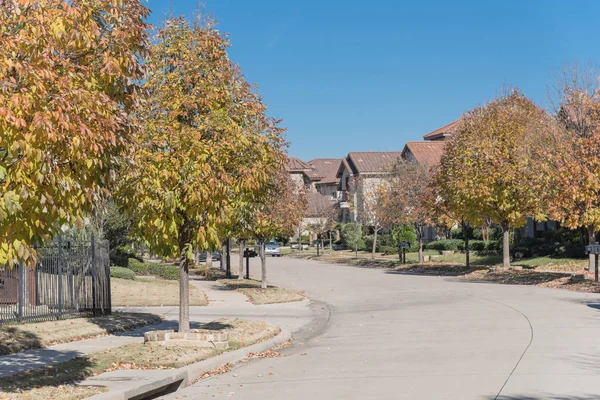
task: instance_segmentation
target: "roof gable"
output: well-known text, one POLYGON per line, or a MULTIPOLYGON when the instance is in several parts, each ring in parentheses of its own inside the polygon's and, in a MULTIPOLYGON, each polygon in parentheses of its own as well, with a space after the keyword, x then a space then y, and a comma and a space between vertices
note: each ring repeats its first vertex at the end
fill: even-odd
POLYGON ((407 142, 403 151, 403 158, 408 158, 407 152, 409 152, 417 163, 431 166, 435 166, 439 164, 444 150, 445 142, 443 141, 427 141, 423 142, 407 142))
POLYGON ((315 184, 320 184, 337 183, 337 173, 339 169, 343 159, 335 158, 318 158, 307 162, 315 169, 314 176, 320 180, 315 184))
POLYGON ((433 131, 423 136, 423 139, 429 141, 444 140, 448 136, 452 135, 456 129, 460 126, 461 119, 459 119, 433 131))
POLYGON ((390 172, 394 165, 402 156, 402 152, 350 152, 347 157, 348 163, 354 174, 373 174, 390 172))

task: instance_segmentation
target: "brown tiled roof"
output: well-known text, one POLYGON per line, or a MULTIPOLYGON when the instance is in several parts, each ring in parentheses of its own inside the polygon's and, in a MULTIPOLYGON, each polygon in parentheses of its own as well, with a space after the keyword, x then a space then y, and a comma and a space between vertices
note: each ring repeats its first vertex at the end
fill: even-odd
POLYGON ((453 122, 435 130, 423 136, 424 140, 438 140, 442 139, 447 136, 451 135, 460 125, 461 119, 460 119, 453 122))
POLYGON ((313 171, 314 169, 311 165, 296 157, 288 157, 288 161, 287 170, 290 172, 304 172, 313 171))
POLYGON ((407 151, 410 151, 416 162, 420 164, 426 164, 430 166, 434 166, 439 164, 444 149, 445 143, 444 141, 427 141, 425 142, 410 142, 406 143, 403 153, 403 157, 406 158, 407 151))
POLYGON ((315 184, 321 184, 336 183, 337 181, 336 175, 340 165, 343 159, 331 158, 318 158, 312 160, 308 162, 315 170, 313 175, 321 179, 315 184))
POLYGON ((383 173, 390 172, 397 160, 402 157, 402 152, 350 152, 346 158, 353 174, 364 174, 383 173))

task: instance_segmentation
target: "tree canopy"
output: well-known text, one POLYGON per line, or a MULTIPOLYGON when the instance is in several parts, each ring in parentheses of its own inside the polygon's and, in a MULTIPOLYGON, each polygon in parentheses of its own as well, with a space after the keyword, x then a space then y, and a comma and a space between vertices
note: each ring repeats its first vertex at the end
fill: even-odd
POLYGON ((202 19, 192 22, 179 18, 169 20, 159 32, 151 48, 148 64, 150 69, 143 86, 149 95, 139 103, 136 114, 142 128, 136 138, 136 145, 130 155, 131 163, 120 197, 135 221, 134 227, 156 253, 166 257, 180 256, 180 288, 181 292, 180 315, 180 331, 189 329, 188 315, 183 313, 187 306, 188 264, 194 248, 217 247, 224 232, 232 209, 247 193, 260 192, 280 163, 281 149, 284 143, 279 122, 266 116, 266 107, 251 85, 246 82, 238 66, 231 62, 227 54, 228 40, 213 27, 212 21, 202 19))
POLYGON ((48 238, 57 233, 63 225, 81 224, 82 219, 99 197, 103 197, 135 129, 130 114, 139 81, 144 75, 143 59, 146 54, 147 37, 145 19, 150 11, 137 0, 107 1, 72 0, 0 1, 0 264, 28 258, 33 253, 30 245, 48 238))

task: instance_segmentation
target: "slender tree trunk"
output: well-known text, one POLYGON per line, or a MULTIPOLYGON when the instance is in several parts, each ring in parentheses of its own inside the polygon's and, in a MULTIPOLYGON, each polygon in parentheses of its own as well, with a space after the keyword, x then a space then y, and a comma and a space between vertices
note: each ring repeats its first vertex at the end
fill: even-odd
MULTIPOLYGON (((595 227, 592 225, 587 227, 588 235, 588 244, 590 245, 594 245, 596 241, 596 234, 595 227)), ((591 272, 595 271, 595 255, 593 254, 589 254, 589 271, 591 272)))
POLYGON ((260 249, 261 265, 262 272, 261 283, 261 288, 266 289, 267 287, 267 273, 266 262, 265 245, 264 241, 261 241, 260 249))
POLYGON ((402 261, 402 254, 403 250, 401 247, 401 227, 399 224, 397 227, 397 241, 398 251, 399 261, 402 261))
POLYGON ((222 242, 221 247, 221 252, 220 269, 221 271, 225 271, 226 269, 226 259, 227 249, 226 242, 222 242))
POLYGON ((503 224, 502 222, 503 238, 503 265, 506 269, 510 267, 510 232, 508 223, 504 222, 503 224))
POLYGON ((332 233, 330 230, 329 235, 329 241, 330 255, 331 255, 333 251, 332 246, 332 233))
POLYGON ((469 268, 470 266, 470 258, 469 239, 468 224, 463 222, 462 225, 463 229, 463 233, 465 245, 465 255, 466 267, 469 268))
POLYGON ((179 323, 179 332, 189 332, 190 328, 189 319, 189 261, 185 249, 186 245, 189 243, 188 228, 184 224, 179 231, 179 238, 180 266, 180 275, 179 279, 180 287, 179 323))
POLYGON ((374 230, 374 236, 373 241, 371 258, 374 259, 375 257, 376 248, 377 244, 377 232, 378 234, 377 226, 374 230))
POLYGON ((317 238, 316 243, 317 253, 317 257, 319 256, 319 252, 320 242, 317 238))
POLYGON ((416 229, 416 230, 418 238, 419 256, 419 263, 424 263, 423 244, 423 233, 421 228, 416 229))
POLYGON ((244 277, 244 258, 243 256, 245 248, 245 240, 241 239, 239 239, 239 266, 238 279, 243 281, 244 277))
POLYGON ((299 251, 302 251, 302 237, 301 226, 299 226, 298 231, 298 239, 299 251))
POLYGON ((207 268, 211 269, 213 265, 212 254, 212 250, 210 249, 208 250, 207 251, 206 260, 206 264, 207 268))

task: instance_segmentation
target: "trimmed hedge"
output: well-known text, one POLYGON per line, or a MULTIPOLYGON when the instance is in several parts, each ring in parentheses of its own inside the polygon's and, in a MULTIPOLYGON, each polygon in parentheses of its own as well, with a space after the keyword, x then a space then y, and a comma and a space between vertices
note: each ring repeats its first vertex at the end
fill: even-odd
MULTIPOLYGON (((485 253, 493 253, 498 252, 498 243, 499 242, 495 241, 469 240, 469 247, 470 251, 485 253)), ((459 247, 459 251, 465 251, 465 243, 463 242, 459 247)))
POLYGON ((110 273, 111 277, 116 278, 123 279, 134 280, 136 275, 133 271, 127 268, 119 267, 111 267, 110 269, 110 273))
POLYGON ((167 265, 160 263, 147 262, 141 261, 135 258, 128 258, 125 265, 127 269, 131 270, 135 275, 153 275, 169 280, 179 280, 179 267, 174 265, 167 265))
POLYGON ((464 241, 459 239, 450 239, 444 240, 435 241, 428 243, 425 247, 425 249, 442 251, 447 250, 455 251, 459 250, 459 245, 460 247, 461 243, 464 249, 464 241))

